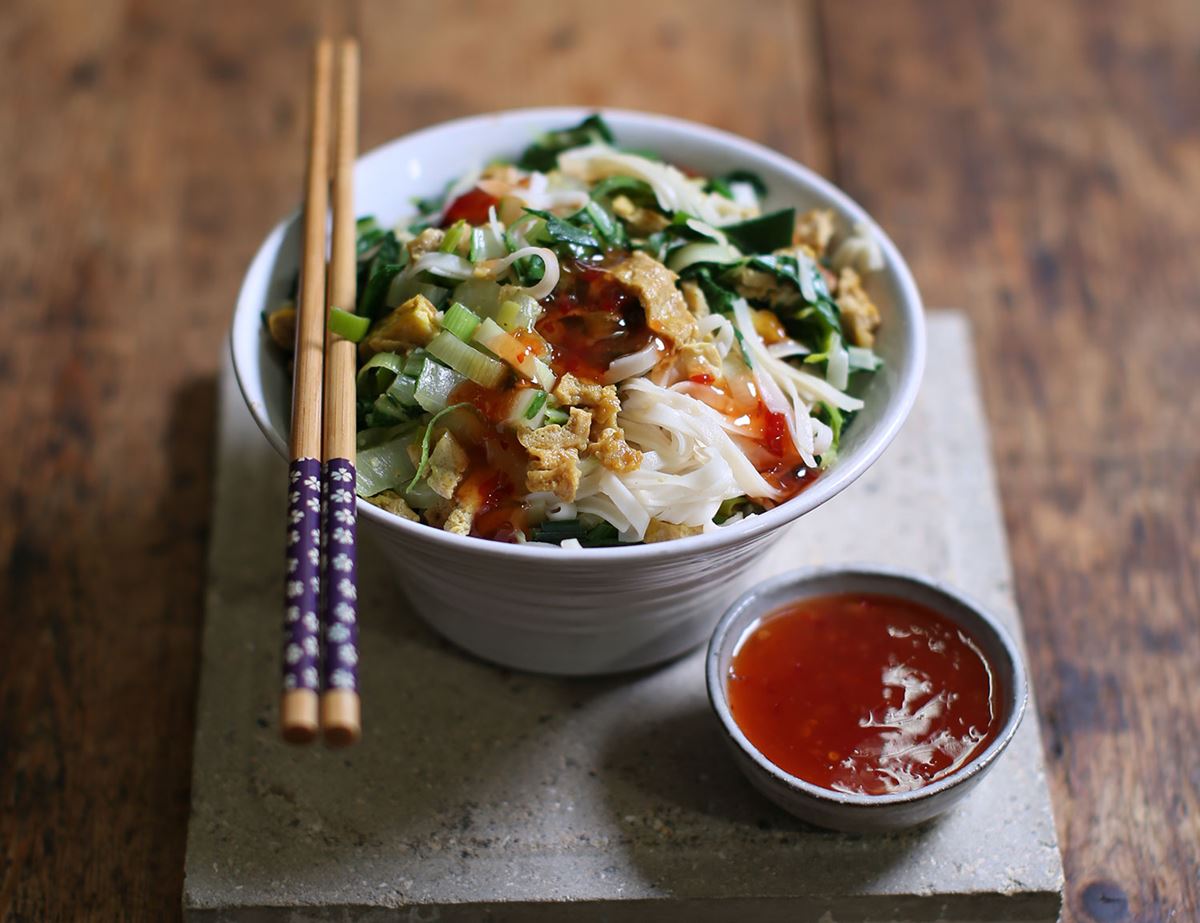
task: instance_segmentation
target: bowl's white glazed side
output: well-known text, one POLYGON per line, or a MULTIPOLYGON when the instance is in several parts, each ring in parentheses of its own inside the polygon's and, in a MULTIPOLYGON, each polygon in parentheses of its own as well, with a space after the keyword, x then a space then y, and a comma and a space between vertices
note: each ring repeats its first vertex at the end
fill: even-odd
MULTIPOLYGON (((846 224, 866 223, 881 238, 887 267, 869 281, 884 320, 877 348, 886 366, 869 380, 862 395, 866 403, 844 440, 839 460, 811 487, 784 505, 746 522, 697 537, 653 545, 583 550, 514 546, 460 537, 392 516, 365 502, 358 503, 364 535, 383 547, 390 570, 399 575, 414 606, 434 627, 477 654, 512 666, 561 673, 610 672, 665 659, 702 642, 724 608, 747 586, 749 569, 781 528, 850 484, 888 444, 911 407, 924 359, 924 327, 920 300, 902 257, 859 207, 819 177, 759 145, 690 123, 642 113, 604 112, 622 144, 661 150, 672 160, 712 173, 740 167, 759 171, 773 192, 767 206, 833 207, 846 224), (431 575, 455 573, 453 583, 431 575)), ((412 196, 434 194, 465 171, 500 153, 516 154, 539 132, 580 120, 588 109, 549 109, 496 114, 449 123, 402 138, 364 156, 356 166, 356 211, 391 224, 412 215, 412 196)), ((235 370, 249 408, 272 445, 285 451, 291 386, 285 367, 262 329, 261 314, 284 298, 298 263, 298 229, 295 216, 278 225, 262 246, 244 281, 231 333, 235 370)))
POLYGON ((453 578, 441 551, 404 533, 370 524, 363 533, 381 549, 413 609, 429 624, 452 641, 480 657, 519 669, 545 673, 585 675, 619 672, 665 661, 705 643, 721 613, 756 580, 756 565, 786 530, 782 529, 751 538, 701 557, 652 561, 622 570, 617 580, 611 570, 588 564, 569 564, 555 570, 551 579, 540 561, 499 560, 492 556, 466 553, 455 561, 453 578))

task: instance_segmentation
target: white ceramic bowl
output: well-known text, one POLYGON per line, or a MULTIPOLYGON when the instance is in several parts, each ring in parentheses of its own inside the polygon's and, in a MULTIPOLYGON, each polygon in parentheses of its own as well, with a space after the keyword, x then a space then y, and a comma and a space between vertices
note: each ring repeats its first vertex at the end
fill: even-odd
MULTIPOLYGON (((378 544, 416 611, 444 636, 483 658, 517 668, 557 674, 593 674, 628 670, 669 659, 706 641, 720 615, 753 580, 753 566, 784 528, 849 485, 873 463, 899 430, 914 401, 923 366, 925 337, 921 299, 907 266, 891 241, 856 203, 812 171, 760 145, 702 125, 657 115, 604 109, 603 113, 623 146, 659 150, 667 159, 710 174, 741 167, 759 172, 771 190, 767 206, 832 207, 845 225, 864 223, 881 243, 886 267, 867 281, 884 318, 876 346, 885 363, 861 393, 866 403, 845 435, 838 461, 804 492, 774 510, 708 534, 652 545, 577 550, 504 544, 455 535, 404 520, 360 500, 361 533, 378 544)), ((470 168, 499 155, 515 156, 539 132, 579 122, 591 109, 548 108, 504 112, 452 121, 402 137, 361 157, 355 171, 356 214, 374 214, 386 225, 410 216, 412 196, 434 194, 470 168)), ((243 281, 232 325, 231 344, 237 378, 250 411, 272 445, 283 455, 290 412, 290 381, 263 332, 261 313, 281 300, 298 263, 299 228, 295 214, 278 224, 262 244, 243 281)))

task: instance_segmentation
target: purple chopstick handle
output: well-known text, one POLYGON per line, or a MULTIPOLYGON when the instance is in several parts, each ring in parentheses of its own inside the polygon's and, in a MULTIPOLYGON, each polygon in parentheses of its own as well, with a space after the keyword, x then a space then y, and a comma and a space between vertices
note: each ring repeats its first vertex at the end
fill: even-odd
POLYGON ((318 689, 319 640, 320 498, 321 493, 320 462, 312 457, 291 461, 289 472, 289 500, 287 522, 283 680, 284 689, 318 689))
POLYGON ((324 557, 324 610, 325 650, 323 688, 358 691, 357 669, 358 659, 356 525, 356 473, 354 464, 344 457, 327 460, 325 468, 326 518, 324 557))

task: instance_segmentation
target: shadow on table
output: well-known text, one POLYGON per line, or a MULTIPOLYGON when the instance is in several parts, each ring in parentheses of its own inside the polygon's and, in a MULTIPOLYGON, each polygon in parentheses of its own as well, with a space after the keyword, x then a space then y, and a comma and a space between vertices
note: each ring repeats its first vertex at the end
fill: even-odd
POLYGON ((780 809, 755 790, 734 763, 705 697, 693 695, 665 702, 614 735, 603 745, 604 781, 609 810, 629 834, 623 845, 632 864, 658 889, 680 896, 771 897, 853 894, 865 889, 921 845, 936 827, 932 824, 899 834, 860 836, 829 831, 804 823, 780 809))

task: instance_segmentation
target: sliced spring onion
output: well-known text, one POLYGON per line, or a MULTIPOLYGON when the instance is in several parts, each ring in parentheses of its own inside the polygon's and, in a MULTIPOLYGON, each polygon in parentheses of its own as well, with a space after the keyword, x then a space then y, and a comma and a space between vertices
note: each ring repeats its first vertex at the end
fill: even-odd
POLYGON ((469 403, 463 402, 446 407, 434 414, 427 425, 421 438, 421 444, 420 461, 410 482, 405 491, 412 491, 420 480, 426 475, 429 464, 430 448, 431 441, 435 426, 442 417, 456 410, 464 408, 475 410, 474 406, 469 403))
POLYGON ((386 305, 393 306, 401 304, 417 294, 422 294, 436 307, 440 307, 446 300, 449 291, 444 287, 422 282, 418 276, 402 273, 393 279, 385 299, 386 305))
POLYGON ((534 380, 544 389, 548 391, 553 389, 557 381, 556 376, 550 367, 540 359, 535 358, 534 363, 534 380))
POLYGON ((356 490, 359 496, 369 497, 386 490, 400 487, 410 480, 415 469, 408 452, 408 446, 414 441, 415 433, 410 433, 385 443, 358 451, 356 459, 356 490))
POLYGON ((543 391, 535 391, 533 399, 526 410, 525 415, 525 419, 534 419, 539 412, 543 409, 547 399, 547 394, 543 391))
POLYGON ((847 351, 843 345, 841 336, 834 332, 830 337, 829 347, 827 351, 826 380, 835 388, 842 391, 847 387, 849 375, 849 360, 847 351))
POLYGON ((508 248, 502 233, 498 234, 494 226, 490 224, 473 229, 471 238, 470 259, 473 263, 489 259, 494 259, 508 254, 508 248))
POLYGON ((392 427, 407 422, 411 417, 410 409, 402 404, 389 392, 385 392, 377 397, 366 415, 366 422, 369 427, 392 427))
POLYGON ((427 347, 429 353, 455 370, 483 387, 494 388, 503 380, 505 372, 504 364, 471 347, 447 331, 442 330, 427 347))
MULTIPOLYGON (((420 403, 416 395, 416 391, 418 387, 418 379, 408 376, 398 376, 385 393, 405 407, 412 407, 420 403)), ((436 363, 427 362, 426 365, 436 365, 436 363)))
POLYGON ((446 232, 445 236, 439 250, 442 253, 455 253, 464 235, 469 232, 470 227, 464 219, 460 219, 453 224, 446 232))
POLYGON ((499 326, 505 331, 510 333, 518 329, 529 330, 533 328, 542 313, 542 307, 535 301, 527 296, 520 296, 514 300, 506 300, 500 305, 495 318, 499 326))
POLYGON ((526 378, 534 379, 536 374, 535 362, 536 358, 530 348, 505 331, 494 321, 489 318, 483 321, 475 332, 473 339, 505 361, 526 378))
POLYGON ((425 349, 417 348, 408 354, 404 362, 403 370, 403 374, 415 377, 419 375, 426 359, 428 353, 425 349))
POLYGON ((425 411, 433 413, 443 409, 448 405, 450 394, 464 380, 464 376, 456 371, 431 360, 427 360, 415 385, 413 398, 425 411))
POLYGON ((865 370, 874 371, 883 365, 883 360, 879 357, 869 348, 854 346, 846 347, 849 360, 849 367, 851 371, 865 370))
POLYGON ((357 375, 356 382, 359 393, 365 396, 373 396, 386 391, 395 378, 404 373, 405 359, 394 352, 378 352, 364 363, 357 375))
POLYGON ((672 252, 667 261, 668 268, 678 273, 690 265, 698 263, 726 263, 734 261, 740 258, 740 253, 734 248, 730 246, 712 242, 701 241, 685 245, 672 252))
POLYGON ((366 335, 371 325, 370 318, 354 314, 334 306, 330 309, 329 320, 329 330, 342 338, 356 343, 361 341, 366 335))
POLYGON ((511 426, 536 428, 541 424, 547 399, 547 393, 539 389, 522 389, 516 394, 506 421, 511 426))
POLYGON ((443 328, 463 340, 469 340, 472 334, 479 325, 481 319, 463 304, 455 302, 446 312, 442 322, 443 328))
POLYGON ((569 418, 568 412, 560 408, 546 408, 544 419, 547 424, 565 424, 569 418))

